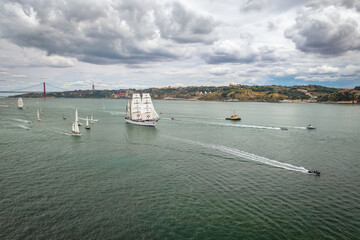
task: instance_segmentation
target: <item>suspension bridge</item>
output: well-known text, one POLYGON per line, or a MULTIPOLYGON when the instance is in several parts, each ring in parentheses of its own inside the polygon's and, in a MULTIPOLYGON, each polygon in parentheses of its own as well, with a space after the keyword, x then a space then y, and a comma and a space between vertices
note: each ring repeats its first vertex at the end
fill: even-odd
MULTIPOLYGON (((43 93, 43 97, 46 98, 46 92, 47 94, 46 88, 47 86, 51 86, 53 88, 57 89, 57 91, 67 91, 67 90, 57 87, 49 83, 44 82, 30 86, 28 86, 24 88, 12 90, 0 91, 0 93, 43 93), (42 87, 42 89, 41 90, 36 90, 36 88, 39 89, 37 88, 42 87), (30 90, 33 89, 34 89, 35 87, 35 90, 30 90)), ((55 91, 50 91, 53 92, 57 92, 55 91)))

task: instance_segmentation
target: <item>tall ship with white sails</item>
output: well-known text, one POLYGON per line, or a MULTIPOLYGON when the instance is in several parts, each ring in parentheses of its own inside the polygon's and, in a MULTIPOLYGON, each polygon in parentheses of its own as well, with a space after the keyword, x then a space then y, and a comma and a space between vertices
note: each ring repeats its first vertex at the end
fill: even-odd
POLYGON ((19 97, 17 101, 17 106, 19 109, 23 109, 23 101, 21 97, 19 97))
POLYGON ((126 110, 126 115, 125 119, 128 123, 143 126, 150 126, 154 127, 159 120, 160 118, 156 111, 155 110, 149 93, 143 93, 141 99, 140 94, 137 93, 132 95, 132 101, 129 100, 128 103, 126 110))

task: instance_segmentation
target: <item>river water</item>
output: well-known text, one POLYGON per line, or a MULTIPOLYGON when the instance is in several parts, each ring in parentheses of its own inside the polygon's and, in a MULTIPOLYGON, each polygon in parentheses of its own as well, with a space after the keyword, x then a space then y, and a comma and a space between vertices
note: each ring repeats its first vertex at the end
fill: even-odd
POLYGON ((360 105, 247 103, 228 102, 154 101, 154 105, 161 118, 155 128, 130 125, 124 122, 126 101, 105 99, 24 99, 25 110, 16 109, 16 99, 0 99, 0 239, 354 239, 360 236, 360 105), (82 137, 72 137, 70 133, 76 107, 81 119, 92 114, 97 120, 89 131, 80 126, 82 137), (223 120, 231 115, 234 109, 242 119, 239 123, 223 120), (316 169, 322 172, 320 177, 307 174, 307 169, 316 169), (36 121, 36 109, 41 109, 41 121, 36 121), (304 128, 309 124, 316 126, 316 131, 304 128), (279 127, 288 127, 287 132, 279 127))

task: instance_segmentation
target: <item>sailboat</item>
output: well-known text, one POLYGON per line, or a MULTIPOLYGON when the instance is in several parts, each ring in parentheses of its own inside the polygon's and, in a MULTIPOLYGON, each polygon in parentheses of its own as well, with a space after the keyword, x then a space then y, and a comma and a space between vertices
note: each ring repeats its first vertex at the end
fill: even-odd
POLYGON ((79 123, 78 114, 78 112, 76 108, 75 117, 75 124, 76 122, 78 126, 81 126, 82 125, 80 121, 79 123))
POLYGON ((90 123, 93 124, 94 122, 93 118, 93 114, 91 114, 90 123))
POLYGON ((128 100, 128 104, 126 108, 126 115, 125 119, 128 123, 137 125, 146 126, 155 126, 157 122, 158 122, 160 118, 153 106, 150 95, 149 93, 143 93, 141 99, 140 94, 137 93, 132 95, 132 101, 128 100))
POLYGON ((72 136, 81 136, 80 129, 79 131, 78 118, 78 112, 76 108, 75 115, 75 120, 73 124, 72 125, 72 133, 71 131, 72 136))
POLYGON ((91 130, 90 129, 90 128, 88 116, 87 115, 85 129, 91 130))
POLYGON ((40 112, 41 111, 37 110, 37 120, 40 121, 41 120, 40 117, 40 112))
POLYGON ((23 109, 23 101, 21 97, 19 97, 17 102, 17 106, 19 109, 23 109))
POLYGON ((78 124, 75 122, 72 124, 72 130, 71 135, 74 136, 81 136, 81 134, 79 130, 78 124))

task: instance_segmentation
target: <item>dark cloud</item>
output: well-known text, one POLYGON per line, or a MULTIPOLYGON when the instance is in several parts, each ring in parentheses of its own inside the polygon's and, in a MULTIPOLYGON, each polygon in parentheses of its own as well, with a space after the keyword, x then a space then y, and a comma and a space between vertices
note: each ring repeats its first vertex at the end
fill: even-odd
POLYGON ((182 58, 182 45, 190 43, 209 44, 215 40, 215 29, 218 24, 212 17, 203 15, 188 9, 179 3, 162 4, 158 2, 133 0, 113 1, 88 1, 82 0, 72 1, 68 0, 60 1, 19 1, 3 1, 0 7, 0 37, 20 46, 42 49, 49 55, 54 55, 74 57, 81 61, 100 64, 111 64, 120 63, 135 64, 145 62, 170 60, 182 58))
POLYGON ((296 24, 285 31, 285 36, 293 41, 298 49, 304 52, 308 52, 319 53, 325 55, 339 55, 351 50, 360 50, 360 43, 359 39, 360 35, 359 20, 359 13, 351 9, 346 8, 339 6, 329 5, 324 7, 323 3, 318 5, 312 2, 312 4, 307 6, 296 19, 296 24))
POLYGON ((199 15, 194 12, 187 10, 184 6, 179 3, 167 4, 164 12, 163 10, 155 12, 156 16, 156 23, 159 28, 161 36, 166 39, 171 39, 178 43, 194 43, 198 42, 207 43, 211 43, 215 40, 215 36, 211 34, 214 30, 214 28, 219 25, 212 17, 199 15))

